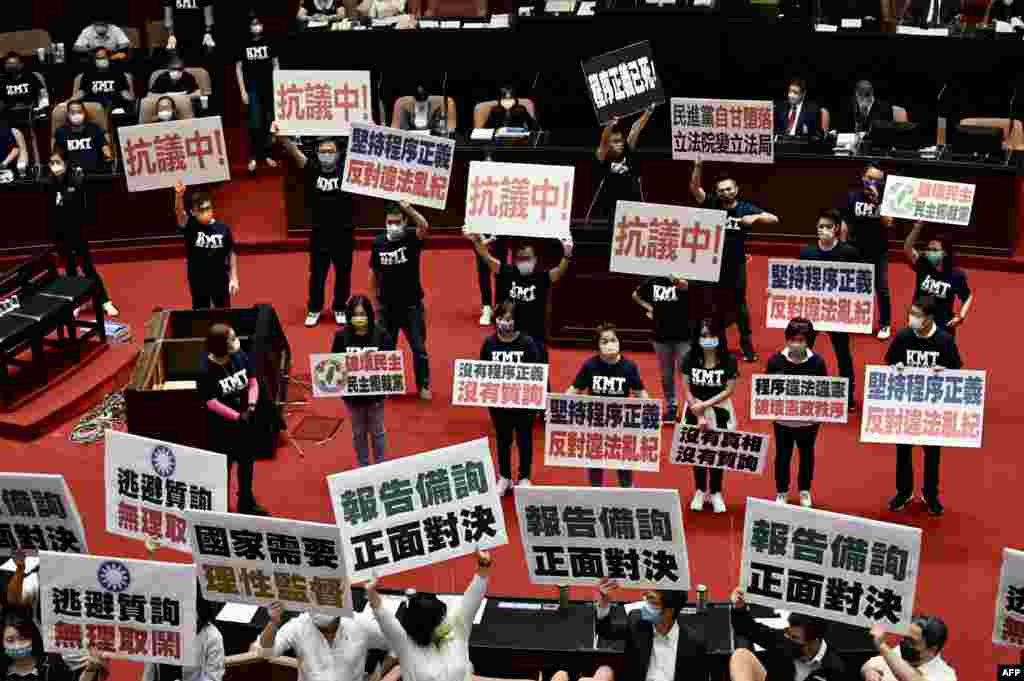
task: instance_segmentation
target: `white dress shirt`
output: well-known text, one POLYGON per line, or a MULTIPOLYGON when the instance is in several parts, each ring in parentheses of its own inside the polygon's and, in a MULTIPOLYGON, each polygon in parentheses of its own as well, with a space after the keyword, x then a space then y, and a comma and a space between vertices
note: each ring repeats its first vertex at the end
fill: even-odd
POLYGON ((794 681, 805 681, 815 672, 820 669, 827 649, 826 641, 821 639, 818 651, 811 659, 807 660, 800 658, 794 660, 795 672, 794 681))
POLYGON ((330 645, 307 612, 289 621, 277 631, 272 648, 260 648, 260 655, 265 658, 282 656, 290 650, 294 651, 299 665, 297 681, 359 681, 365 677, 366 656, 369 648, 387 650, 388 646, 376 621, 365 611, 351 618, 341 617, 333 641, 330 645))
MULTIPOLYGON (((926 681, 957 681, 956 672, 939 655, 917 668, 926 681)), ((884 681, 898 681, 881 655, 869 659, 868 665, 882 671, 884 681)), ((895 648, 896 655, 901 656, 900 650, 895 648)))
POLYGON ((446 620, 451 625, 451 632, 448 638, 438 644, 423 647, 409 639, 403 627, 392 612, 382 606, 372 611, 400 664, 402 681, 472 681, 473 667, 469 659, 469 640, 476 614, 486 593, 487 579, 476 574, 465 592, 455 613, 449 613, 446 620))
MULTIPOLYGON (((788 126, 787 131, 787 135, 796 135, 802 109, 802 101, 796 105, 795 110, 794 118, 792 126, 788 126)), ((786 113, 787 119, 787 126, 788 124, 788 118, 789 114, 793 109, 792 108, 786 113)))
MULTIPOLYGON (((214 623, 209 623, 195 637, 196 654, 195 666, 182 666, 181 681, 222 681, 225 673, 223 637, 214 623)), ((156 665, 151 663, 145 663, 142 681, 157 681, 156 665)), ((158 681, 172 681, 169 679, 161 679, 158 681)))
POLYGON ((675 681, 675 675, 679 634, 678 624, 674 621, 671 629, 663 636, 654 629, 651 655, 648 666, 646 681, 675 681))

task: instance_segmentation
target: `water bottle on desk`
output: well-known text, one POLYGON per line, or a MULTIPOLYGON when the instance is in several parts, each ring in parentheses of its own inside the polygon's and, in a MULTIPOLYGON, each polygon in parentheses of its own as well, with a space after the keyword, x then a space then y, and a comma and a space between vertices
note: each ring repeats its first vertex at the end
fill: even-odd
POLYGON ((569 603, 569 593, 567 585, 559 585, 559 612, 564 616, 568 615, 569 603))
POLYGON ((697 600, 696 608, 698 613, 706 612, 707 608, 707 586, 703 584, 698 584, 696 588, 697 600))

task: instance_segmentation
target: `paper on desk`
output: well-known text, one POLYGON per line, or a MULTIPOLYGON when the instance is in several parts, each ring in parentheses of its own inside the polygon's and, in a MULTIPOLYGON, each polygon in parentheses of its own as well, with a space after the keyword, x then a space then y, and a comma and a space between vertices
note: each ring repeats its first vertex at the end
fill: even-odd
MULTIPOLYGON (((38 569, 39 561, 39 557, 27 556, 25 559, 26 574, 38 569)), ((0 570, 11 572, 15 572, 16 568, 14 561, 10 559, 0 567, 0 570)))
POLYGON ((320 28, 328 25, 329 22, 325 20, 312 20, 312 19, 307 22, 307 28, 320 28))
POLYGON ((400 20, 401 16, 397 15, 390 17, 376 18, 372 19, 372 26, 377 27, 383 27, 397 24, 400 20))
POLYGON ((1013 29, 1012 25, 1008 22, 996 20, 995 29, 996 33, 1012 33, 1013 29))
POLYGON ((484 128, 477 128, 472 130, 471 135, 471 140, 478 141, 487 141, 493 139, 494 133, 494 129, 484 128))
POLYGON ((593 16, 596 5, 596 0, 585 0, 578 5, 577 16, 593 16))
POLYGON ((226 602, 216 617, 218 621, 246 624, 250 623, 258 610, 260 606, 255 605, 231 602, 226 602))
POLYGON ((420 28, 438 28, 440 23, 436 20, 426 20, 422 19, 418 21, 417 26, 420 28))
POLYGON ((508 28, 510 25, 510 14, 493 14, 489 25, 494 28, 508 28))
POLYGON ((440 27, 444 29, 459 29, 461 26, 461 21, 457 20, 452 21, 440 21, 440 27))
POLYGON ((854 29, 858 29, 862 28, 862 19, 858 18, 842 18, 841 21, 841 27, 844 28, 854 29))
POLYGON ((838 26, 829 24, 815 24, 815 32, 838 32, 838 26))

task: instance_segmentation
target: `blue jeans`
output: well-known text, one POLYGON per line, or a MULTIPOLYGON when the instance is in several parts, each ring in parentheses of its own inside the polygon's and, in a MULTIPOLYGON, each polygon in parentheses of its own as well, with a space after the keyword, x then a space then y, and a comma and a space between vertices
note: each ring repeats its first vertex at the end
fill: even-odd
POLYGON ((414 369, 417 386, 420 390, 430 388, 430 378, 429 359, 425 344, 426 340, 425 311, 422 302, 410 305, 390 305, 382 301, 380 311, 382 324, 397 345, 399 331, 403 332, 409 345, 413 357, 414 369))
POLYGON ((384 424, 384 399, 376 399, 358 398, 344 400, 350 416, 352 427, 353 444, 359 464, 363 466, 369 465, 369 449, 368 444, 372 446, 375 464, 385 461, 386 435, 384 424))
POLYGON ((264 92, 261 88, 252 89, 246 88, 249 101, 247 114, 249 141, 249 160, 258 160, 270 158, 272 146, 270 134, 270 126, 274 119, 273 96, 268 92, 264 92))

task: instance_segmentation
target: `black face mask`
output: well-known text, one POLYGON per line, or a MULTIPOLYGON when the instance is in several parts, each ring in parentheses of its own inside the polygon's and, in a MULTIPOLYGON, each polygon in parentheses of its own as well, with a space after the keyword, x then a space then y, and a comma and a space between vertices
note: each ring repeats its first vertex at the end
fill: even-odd
POLYGON ((9 74, 16 77, 21 74, 23 66, 20 64, 11 63, 13 64, 5 64, 5 71, 9 74))
POLYGON ((422 103, 428 101, 428 96, 426 92, 422 89, 418 89, 414 97, 416 101, 422 103))
POLYGON ((784 639, 780 649, 784 655, 792 659, 797 659, 802 657, 802 646, 794 641, 788 639, 784 639))
POLYGON ((909 663, 913 665, 919 663, 921 659, 921 652, 911 644, 910 640, 904 639, 900 641, 900 650, 902 658, 909 663))

